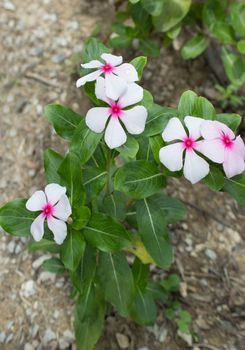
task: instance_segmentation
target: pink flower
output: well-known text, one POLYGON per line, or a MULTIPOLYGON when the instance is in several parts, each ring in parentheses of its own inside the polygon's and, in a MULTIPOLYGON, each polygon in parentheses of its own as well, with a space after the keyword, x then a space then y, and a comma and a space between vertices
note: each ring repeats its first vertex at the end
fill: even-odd
POLYGON ((170 120, 167 125, 162 134, 163 140, 167 142, 174 141, 178 141, 161 148, 159 155, 160 160, 165 167, 172 171, 178 171, 182 169, 185 177, 187 179, 193 184, 197 183, 209 173, 209 164, 195 152, 199 150, 200 145, 202 141, 197 141, 201 137, 200 126, 203 121, 203 119, 190 116, 185 116, 184 122, 188 130, 188 135, 179 119, 175 117, 170 120), (184 167, 183 164, 183 157, 184 159, 184 167))
POLYGON ((217 121, 211 121, 207 120, 202 123, 201 128, 201 135, 203 136, 204 140, 201 147, 201 152, 208 158, 217 163, 223 164, 224 171, 227 177, 230 178, 241 173, 245 170, 245 146, 243 141, 240 136, 236 137, 232 130, 229 127, 222 123, 217 121))
POLYGON ((91 81, 97 80, 98 77, 103 74, 105 78, 105 82, 106 94, 109 98, 116 100, 126 91, 127 87, 127 83, 134 82, 138 80, 138 75, 136 70, 132 64, 126 63, 122 64, 123 60, 121 56, 115 56, 104 52, 101 56, 103 62, 97 60, 93 60, 85 64, 81 64, 82 68, 92 69, 97 68, 97 70, 82 77, 77 81, 76 86, 80 87, 91 81))
POLYGON ((40 215, 35 219, 31 225, 30 231, 35 241, 40 241, 44 234, 44 222, 46 218, 48 226, 54 235, 54 239, 57 244, 62 244, 66 237, 67 233, 67 229, 66 222, 71 214, 71 207, 68 198, 65 193, 66 193, 66 188, 61 186, 53 183, 49 184, 45 187, 45 191, 36 191, 29 199, 26 203, 26 208, 31 211, 41 211, 40 215))
POLYGON ((95 92, 97 98, 107 103, 109 107, 96 107, 89 110, 86 116, 86 124, 91 130, 97 133, 101 133, 106 127, 105 136, 105 141, 109 148, 111 149, 119 147, 125 143, 127 139, 126 134, 122 125, 123 124, 129 133, 137 135, 143 132, 144 130, 147 117, 147 111, 145 107, 141 106, 136 106, 130 109, 125 109, 139 102, 143 99, 143 88, 134 83, 130 83, 125 93, 120 95, 118 100, 111 99, 106 96, 105 85, 105 78, 99 77, 97 81, 95 92), (107 125, 108 118, 109 121, 107 125))

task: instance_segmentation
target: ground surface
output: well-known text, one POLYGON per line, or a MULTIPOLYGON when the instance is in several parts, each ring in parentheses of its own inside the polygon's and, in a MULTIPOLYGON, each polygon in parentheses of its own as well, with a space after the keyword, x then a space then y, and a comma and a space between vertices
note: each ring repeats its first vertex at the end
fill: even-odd
MULTIPOLYGON (((27 197, 35 189, 45 184, 42 167, 42 150, 50 146, 61 151, 64 146, 54 134, 43 115, 43 106, 48 103, 63 103, 80 112, 86 110, 87 102, 83 102, 79 91, 74 88, 74 81, 71 77, 74 70, 74 55, 82 49, 83 42, 91 33, 98 20, 108 19, 113 7, 106 1, 64 0, 16 1, 0 0, 0 149, 1 174, 0 181, 0 204, 17 197, 27 197)), ((113 314, 107 317, 104 335, 96 350, 115 350, 124 347, 133 350, 161 350, 199 349, 222 350, 243 350, 245 346, 245 246, 244 242, 245 212, 228 195, 211 193, 203 184, 192 187, 184 181, 174 180, 169 183, 168 192, 187 203, 189 212, 187 220, 171 229, 176 250, 174 270, 181 274, 183 285, 182 301, 193 317, 193 345, 189 346, 176 335, 176 330, 164 320, 163 313, 159 308, 158 324, 152 329, 144 329, 113 314), (123 335, 124 344, 119 343, 119 334, 123 335)), ((69 298, 70 286, 65 279, 40 270, 42 255, 26 253, 26 239, 12 238, 1 232, 0 241, 0 349, 14 350, 23 349, 64 349, 75 348, 72 331, 72 303, 69 298)), ((158 102, 175 105, 181 93, 187 89, 193 89, 204 96, 215 99, 215 92, 212 88, 213 77, 202 59, 184 64, 172 50, 164 50, 160 58, 150 61, 144 76, 145 86, 151 89, 158 102)))

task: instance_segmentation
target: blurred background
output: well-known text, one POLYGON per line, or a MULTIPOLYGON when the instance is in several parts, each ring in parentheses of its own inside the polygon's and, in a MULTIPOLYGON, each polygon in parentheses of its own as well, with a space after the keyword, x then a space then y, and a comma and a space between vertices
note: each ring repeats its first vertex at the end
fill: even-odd
MULTIPOLYGON (((50 146, 60 152, 64 150, 65 143, 55 136, 43 113, 44 106, 49 103, 62 103, 84 115, 90 103, 75 86, 84 41, 94 33, 99 34, 101 39, 107 42, 111 24, 115 19, 115 1, 108 0, 0 0, 0 194, 0 205, 16 197, 28 197, 34 190, 45 185, 42 161, 42 151, 50 146)), ((175 327, 164 318, 164 310, 159 309, 158 323, 152 328, 142 328, 117 316, 112 312, 107 316, 105 332, 96 349, 101 350, 127 349, 136 350, 183 350, 187 349, 234 350, 243 350, 245 346, 245 231, 245 211, 227 194, 211 192, 205 185, 199 184, 193 187, 184 180, 172 179, 168 185, 168 192, 186 203, 189 213, 186 221, 170 227, 175 248, 175 262, 172 269, 182 277, 180 300, 193 317, 193 334, 184 339, 177 337, 175 327), (192 345, 197 338, 199 345, 192 345)), ((27 254, 25 238, 12 238, 0 232, 0 349, 17 350, 75 349, 72 327, 72 302, 70 298, 71 287, 64 277, 40 270, 40 266, 47 257, 39 253, 27 254)), ((189 61, 184 61, 179 53, 180 45, 177 39, 174 46, 162 47, 157 58, 149 58, 143 77, 143 84, 154 96, 156 102, 168 106, 176 106, 182 92, 190 89, 211 100, 218 109, 244 114, 244 105, 223 105, 220 93, 214 86, 220 82, 208 55, 189 61)), ((117 49, 115 53, 121 53, 126 61, 140 54, 138 45, 135 41, 129 48, 117 49)), ((217 56, 214 48, 212 60, 217 56)))

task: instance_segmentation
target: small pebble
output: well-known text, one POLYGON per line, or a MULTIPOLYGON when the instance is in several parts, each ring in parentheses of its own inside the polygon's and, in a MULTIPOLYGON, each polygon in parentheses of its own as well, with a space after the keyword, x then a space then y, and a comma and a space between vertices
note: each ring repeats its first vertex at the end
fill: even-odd
POLYGON ((50 342, 51 342, 51 341, 56 339, 56 335, 51 329, 47 329, 44 334, 43 339, 42 337, 42 341, 45 346, 50 342))
POLYGON ((15 11, 16 9, 15 5, 11 2, 9 1, 6 2, 5 1, 3 5, 4 9, 11 11, 15 11))
POLYGON ((210 249, 206 249, 205 252, 205 254, 209 259, 214 261, 215 259, 216 261, 217 256, 216 252, 210 249))
POLYGON ((129 346, 129 340, 127 336, 121 333, 116 333, 116 337, 118 344, 121 349, 127 349, 129 346))
POLYGON ((4 343, 6 336, 7 335, 3 332, 0 332, 0 343, 4 343))
POLYGON ((28 280, 30 281, 25 282, 21 285, 21 289, 20 291, 21 295, 27 298, 34 295, 36 293, 35 282, 32 280, 28 280))
POLYGON ((34 348, 32 344, 28 343, 26 343, 24 347, 24 350, 34 350, 34 348))

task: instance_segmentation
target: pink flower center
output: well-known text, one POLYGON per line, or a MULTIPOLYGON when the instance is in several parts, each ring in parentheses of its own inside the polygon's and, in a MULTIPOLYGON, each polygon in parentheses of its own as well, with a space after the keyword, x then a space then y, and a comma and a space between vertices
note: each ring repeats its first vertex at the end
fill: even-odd
POLYGON ((42 213, 45 218, 50 218, 53 214, 54 210, 54 206, 50 203, 48 203, 44 205, 42 209, 42 213))
POLYGON ((187 137, 183 139, 183 145, 184 149, 189 150, 191 150, 195 148, 196 142, 193 138, 189 137, 187 137))
POLYGON ((232 138, 229 137, 229 135, 223 135, 222 137, 222 141, 226 149, 227 148, 232 148, 234 141, 230 139, 232 138))
POLYGON ((122 107, 121 105, 117 103, 113 103, 109 109, 109 112, 111 116, 117 118, 121 116, 122 116, 123 112, 122 107))
POLYGON ((106 64, 102 66, 101 69, 104 74, 112 73, 114 69, 114 67, 110 64, 106 64))

